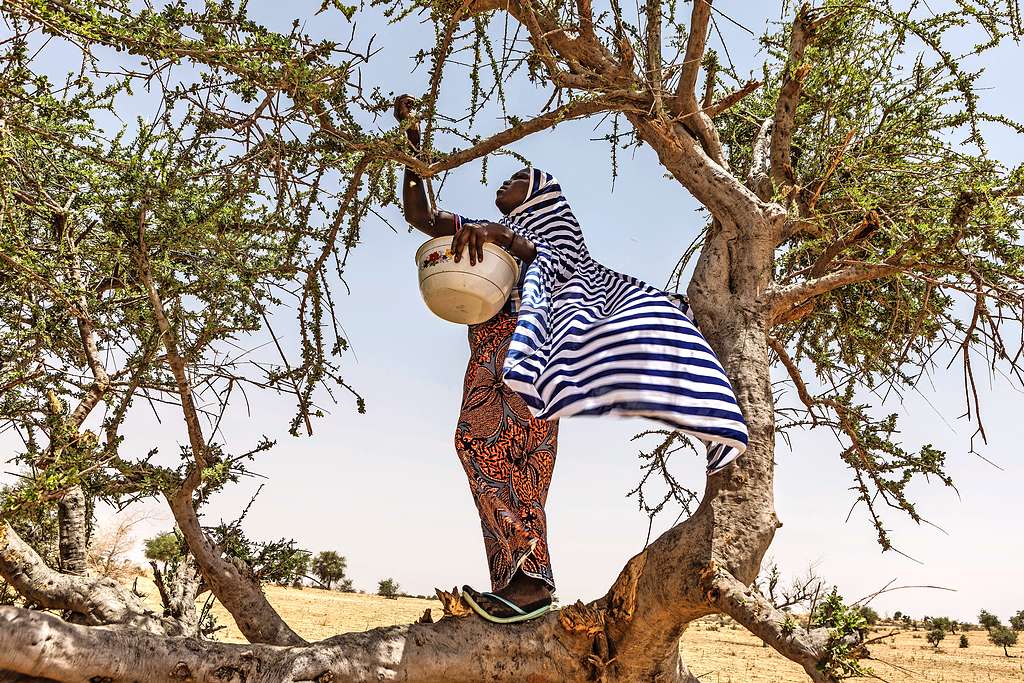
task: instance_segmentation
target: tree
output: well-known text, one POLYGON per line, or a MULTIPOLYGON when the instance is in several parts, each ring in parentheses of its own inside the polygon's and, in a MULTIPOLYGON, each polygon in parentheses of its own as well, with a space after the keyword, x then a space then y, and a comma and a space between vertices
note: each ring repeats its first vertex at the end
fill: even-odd
POLYGON ((1007 648, 1011 646, 1016 645, 1018 636, 1016 631, 1012 630, 1001 625, 997 625, 989 630, 989 639, 994 645, 1001 646, 1004 650, 1004 655, 1010 657, 1007 648))
POLYGON ((144 541, 144 553, 146 558, 152 561, 160 562, 165 565, 179 559, 183 556, 182 549, 182 540, 177 534, 173 532, 165 532, 144 541))
MULTIPOLYGON (((250 680, 356 678, 354 670, 455 681, 540 679, 693 681, 674 637, 695 617, 716 612, 730 616, 822 683, 862 673, 864 617, 833 590, 802 625, 751 588, 779 523, 773 504, 774 439, 804 426, 837 434, 836 452, 883 550, 894 548, 884 517, 891 510, 924 521, 909 496, 919 478, 952 486, 941 450, 901 444, 897 415, 879 416, 871 392, 913 387, 946 348, 960 355, 967 382, 967 414, 979 415, 973 360, 981 353, 999 372, 1018 373, 1020 356, 1008 339, 1024 308, 1024 261, 1018 241, 1022 169, 1005 169, 987 150, 987 124, 1019 125, 982 110, 968 63, 1022 28, 1015 2, 965 0, 954 11, 896 10, 885 0, 784 6, 783 29, 765 36, 762 80, 746 83, 707 46, 713 17, 711 0, 690 3, 688 22, 676 17, 677 3, 648 0, 640 12, 579 2, 378 0, 394 21, 427 12, 438 39, 417 54, 430 62, 422 151, 413 157, 400 132, 362 124, 391 106, 379 89, 364 90, 360 69, 373 56, 353 46, 312 40, 297 26, 284 35, 257 24, 242 4, 170 5, 161 10, 120 0, 7 0, 1 9, 16 35, 4 43, 0 256, 6 265, 2 288, 3 420, 30 435, 18 461, 31 476, 5 499, 4 518, 45 510, 59 519, 57 570, 4 523, 0 575, 37 606, 84 615, 73 624, 41 610, 0 607, 0 668, 35 678, 121 680, 128 660, 135 679, 210 678, 234 671, 250 680), (398 627, 308 644, 273 609, 247 559, 265 556, 230 529, 204 529, 197 508, 242 476, 268 444, 215 444, 220 417, 237 387, 295 396, 292 431, 311 433, 328 390, 347 387, 336 362, 347 346, 335 319, 329 272, 342 270, 366 214, 395 204, 395 165, 406 163, 427 179, 509 150, 505 147, 567 119, 605 116, 614 178, 618 149, 647 145, 668 176, 705 206, 707 223, 673 276, 677 287, 690 264, 689 303, 734 386, 750 430, 750 448, 733 466, 709 479, 701 505, 629 560, 604 597, 562 609, 526 629, 494 629, 476 619, 398 627), (81 575, 91 501, 148 496, 165 499, 206 585, 230 613, 250 645, 178 641, 182 624, 145 612, 129 593, 109 590, 81 575), (122 452, 118 433, 134 398, 177 409, 188 439, 177 467, 156 466, 147 456, 122 452), (277 340, 265 312, 277 305, 293 306, 300 352, 250 366, 221 351, 261 339, 277 340), (118 93, 143 84, 159 98, 158 117, 127 130, 101 131, 95 117, 114 108, 118 93), (468 124, 442 108, 442 74, 455 52, 473 54, 468 124), (56 86, 32 70, 37 49, 83 50, 82 71, 56 86), (552 96, 541 112, 508 112, 502 84, 517 71, 552 96), (488 27, 508 19, 521 25, 530 47, 509 40, 496 60, 488 27), (947 36, 976 20, 987 36, 964 54, 952 53, 947 36), (499 105, 508 129, 476 136, 471 125, 499 105), (82 426, 100 401, 112 407, 99 433, 82 426), (789 400, 772 383, 773 364, 788 378, 789 400), (120 626, 116 635, 88 624, 120 626), (224 554, 221 539, 241 555, 224 554)), ((646 473, 668 476, 670 498, 686 506, 699 497, 675 484, 664 464, 684 438, 667 431, 645 458, 646 473)), ((355 8, 329 1, 322 10, 354 18, 355 8)), ((455 595, 447 611, 461 615, 455 595)))
POLYGON ((1009 619, 1011 627, 1014 631, 1024 631, 1024 610, 1021 610, 1009 619))
POLYGON ((903 624, 908 627, 915 626, 913 619, 908 615, 903 615, 902 620, 903 624))
POLYGON ((981 626, 989 630, 1001 626, 1001 620, 995 615, 983 609, 979 612, 978 621, 981 626))
POLYGON ((903 616, 901 611, 898 610, 894 612, 893 616, 893 620, 897 622, 901 622, 903 616))
POLYGON ((940 642, 945 638, 946 632, 943 628, 932 628, 927 635, 928 642, 938 649, 940 642))
POLYGON ((399 596, 400 585, 390 578, 379 580, 378 587, 378 595, 391 599, 397 599, 399 596))
POLYGON ((331 589, 333 582, 344 580, 347 563, 346 559, 335 551, 322 551, 311 560, 311 570, 314 576, 318 577, 325 585, 326 589, 331 589))
POLYGON ((872 626, 878 623, 879 617, 878 612, 869 606, 860 606, 860 612, 867 624, 872 626))

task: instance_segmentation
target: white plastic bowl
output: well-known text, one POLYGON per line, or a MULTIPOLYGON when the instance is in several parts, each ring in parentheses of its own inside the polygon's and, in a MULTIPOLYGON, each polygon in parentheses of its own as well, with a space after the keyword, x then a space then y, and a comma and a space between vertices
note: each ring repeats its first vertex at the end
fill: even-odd
POLYGON ((444 236, 430 239, 419 247, 416 254, 420 291, 426 305, 436 315, 448 321, 460 324, 476 324, 488 320, 501 310, 519 277, 519 268, 515 260, 503 250, 489 242, 483 245, 484 259, 471 267, 468 255, 464 252, 461 261, 456 264, 451 247, 452 236, 444 236))

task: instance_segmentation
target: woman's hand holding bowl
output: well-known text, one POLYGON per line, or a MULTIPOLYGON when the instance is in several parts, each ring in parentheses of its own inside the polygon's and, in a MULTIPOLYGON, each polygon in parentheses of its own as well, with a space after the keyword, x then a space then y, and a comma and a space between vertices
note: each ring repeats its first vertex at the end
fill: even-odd
POLYGON ((488 242, 493 243, 500 247, 507 249, 513 240, 514 235, 510 229, 497 223, 483 223, 479 224, 465 224, 454 236, 451 247, 455 262, 460 262, 463 250, 467 248, 471 266, 475 266, 478 262, 482 262, 484 255, 483 245, 488 242))

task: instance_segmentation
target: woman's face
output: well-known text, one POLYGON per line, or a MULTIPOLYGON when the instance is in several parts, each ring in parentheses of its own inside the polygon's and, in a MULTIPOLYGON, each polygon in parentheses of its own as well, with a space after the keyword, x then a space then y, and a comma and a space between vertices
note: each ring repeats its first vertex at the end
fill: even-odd
POLYGON ((524 168, 514 174, 497 190, 495 204, 503 214, 507 214, 517 206, 525 201, 530 188, 530 170, 524 168))

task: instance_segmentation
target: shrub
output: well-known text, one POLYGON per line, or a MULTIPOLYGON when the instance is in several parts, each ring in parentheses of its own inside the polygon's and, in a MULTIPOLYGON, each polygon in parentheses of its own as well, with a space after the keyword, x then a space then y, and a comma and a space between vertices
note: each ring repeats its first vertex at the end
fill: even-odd
POLYGON ((936 649, 939 647, 939 643, 945 638, 946 632, 944 629, 938 628, 934 628, 928 632, 927 637, 928 642, 933 645, 936 649))
POLYGON ((969 645, 968 639, 965 634, 961 634, 959 641, 959 648, 967 648, 969 645))

